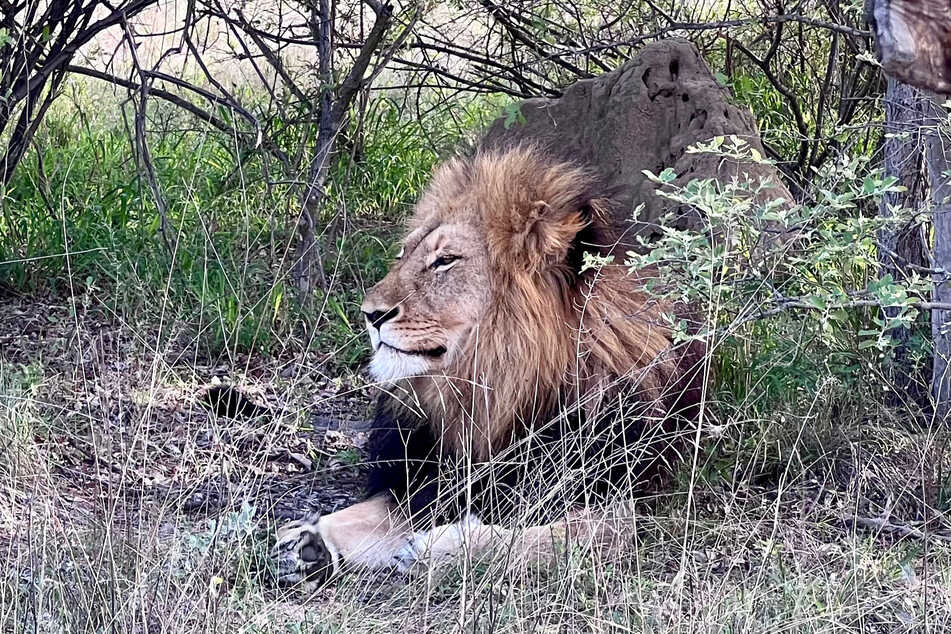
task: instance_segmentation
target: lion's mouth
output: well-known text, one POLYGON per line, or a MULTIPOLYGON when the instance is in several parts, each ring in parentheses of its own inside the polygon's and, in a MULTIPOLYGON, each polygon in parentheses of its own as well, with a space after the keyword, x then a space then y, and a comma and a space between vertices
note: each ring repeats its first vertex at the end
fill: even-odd
POLYGON ((440 346, 430 349, 409 350, 398 348, 384 342, 380 342, 380 348, 388 348, 396 352, 407 355, 418 356, 423 356, 433 358, 437 358, 443 356, 447 350, 445 346, 440 346))

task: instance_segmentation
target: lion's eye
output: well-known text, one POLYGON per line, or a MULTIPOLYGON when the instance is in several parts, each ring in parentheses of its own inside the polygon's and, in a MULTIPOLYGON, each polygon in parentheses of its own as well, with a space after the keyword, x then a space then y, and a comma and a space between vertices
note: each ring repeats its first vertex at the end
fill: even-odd
POLYGON ((398 253, 396 254, 395 259, 399 260, 402 259, 403 255, 404 255, 405 247, 401 247, 398 253))
POLYGON ((435 259, 429 267, 436 270, 449 268, 448 267, 459 260, 459 256, 444 254, 435 259))

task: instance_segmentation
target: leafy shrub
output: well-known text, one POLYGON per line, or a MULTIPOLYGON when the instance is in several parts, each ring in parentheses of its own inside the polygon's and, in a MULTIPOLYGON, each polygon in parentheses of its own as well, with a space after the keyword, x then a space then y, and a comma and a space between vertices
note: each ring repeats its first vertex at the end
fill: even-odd
MULTIPOLYGON (((671 170, 647 176, 659 185, 658 193, 673 203, 698 210, 709 223, 703 232, 677 228, 668 222, 659 240, 643 253, 629 252, 626 264, 632 268, 657 266, 660 282, 676 280, 653 288, 671 299, 711 308, 705 324, 677 324, 682 338, 713 336, 720 380, 736 402, 749 401, 767 409, 778 401, 793 402, 803 394, 815 394, 820 383, 831 377, 849 389, 867 378, 863 369, 874 366, 894 348, 894 329, 914 327, 919 312, 916 306, 927 298, 931 280, 914 275, 900 283, 888 276, 880 277, 875 238, 886 221, 875 214, 878 199, 886 192, 897 190, 893 179, 885 179, 862 158, 854 158, 817 173, 814 201, 798 205, 770 196, 768 183, 718 182, 713 179, 696 179, 682 185, 675 184, 676 176, 671 170)), ((769 162, 741 139, 718 137, 689 151, 711 153, 731 161, 769 162)))

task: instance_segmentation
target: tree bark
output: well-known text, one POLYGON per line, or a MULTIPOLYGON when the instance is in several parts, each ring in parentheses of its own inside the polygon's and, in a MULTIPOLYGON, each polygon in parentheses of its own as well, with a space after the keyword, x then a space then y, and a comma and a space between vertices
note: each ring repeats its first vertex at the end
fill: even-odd
MULTIPOLYGON (((925 157, 931 191, 934 231, 933 268, 933 302, 951 302, 951 146, 951 134, 947 112, 938 104, 944 100, 936 99, 928 102, 928 120, 925 157)), ((933 310, 932 315, 932 335, 934 343, 934 355, 932 385, 932 393, 935 403, 937 421, 947 422, 951 413, 951 310, 933 310)))
POLYGON ((886 73, 906 83, 940 93, 951 94, 951 0, 866 0, 866 16, 875 34, 879 56, 886 73))
MULTIPOLYGON (((894 218, 895 212, 903 209, 918 212, 924 205, 925 185, 922 173, 923 161, 922 145, 918 139, 927 100, 917 89, 894 78, 889 77, 885 97, 885 137, 883 147, 885 175, 896 178, 897 184, 904 187, 904 191, 889 191, 883 198, 880 205, 880 216, 894 221, 878 233, 878 255, 883 276, 890 275, 897 281, 903 279, 910 267, 929 268, 928 250, 923 228, 917 216, 901 223, 894 218)), ((895 345, 893 363, 889 369, 890 391, 888 399, 894 406, 912 402, 926 407, 928 402, 928 380, 923 375, 922 368, 916 366, 911 344, 912 330, 905 328, 892 330, 891 336, 895 345)), ((884 309, 888 318, 898 315, 898 308, 884 309)))
POLYGON ((314 287, 314 278, 319 276, 320 285, 325 285, 324 276, 317 238, 317 228, 337 138, 346 120, 346 116, 356 94, 370 79, 365 75, 372 57, 378 50, 392 21, 392 6, 368 0, 364 0, 376 14, 375 22, 353 65, 334 96, 332 86, 333 24, 329 0, 321 0, 312 23, 318 42, 319 70, 321 81, 320 112, 317 143, 309 174, 307 187, 302 196, 301 212, 298 221, 299 239, 292 272, 292 276, 302 301, 306 301, 314 287))

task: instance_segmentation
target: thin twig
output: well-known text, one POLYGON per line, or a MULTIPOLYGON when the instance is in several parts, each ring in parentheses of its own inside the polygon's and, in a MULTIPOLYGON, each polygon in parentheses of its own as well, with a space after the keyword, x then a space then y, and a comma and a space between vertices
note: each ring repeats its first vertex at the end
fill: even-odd
POLYGON ((839 516, 841 521, 868 529, 884 533, 888 533, 921 540, 934 539, 951 543, 951 536, 933 532, 926 533, 920 529, 904 523, 900 524, 892 522, 888 517, 871 518, 848 514, 843 514, 839 516))
MULTIPOLYGON (((172 92, 150 86, 149 95, 166 101, 190 113, 200 120, 208 123, 217 129, 230 135, 237 132, 235 125, 227 122, 180 96, 172 92)), ((137 92, 141 90, 141 84, 101 71, 84 67, 71 65, 66 67, 68 72, 92 77, 137 92)), ((269 138, 261 134, 261 146, 273 155, 285 165, 290 165, 290 158, 269 138)), ((256 134, 253 141, 245 140, 241 142, 249 149, 254 149, 256 144, 256 134)), ((222 105, 220 101, 215 101, 215 105, 222 105)))

